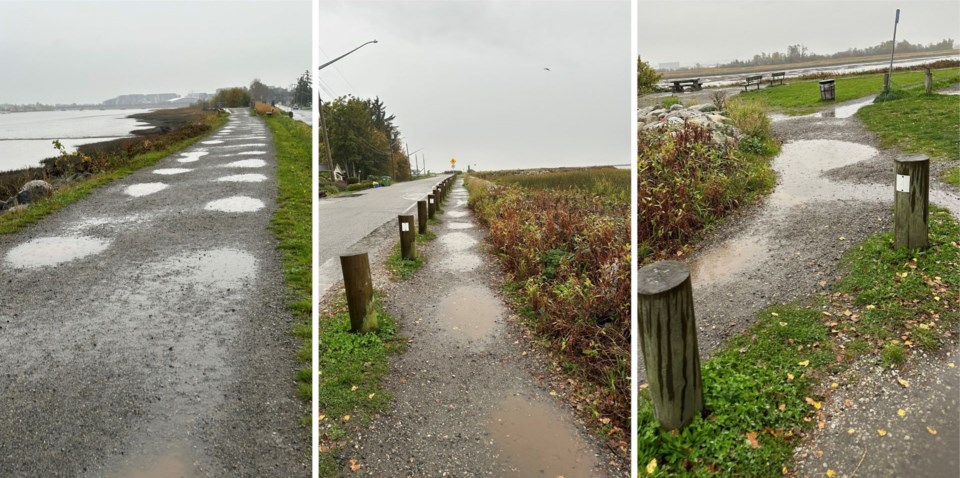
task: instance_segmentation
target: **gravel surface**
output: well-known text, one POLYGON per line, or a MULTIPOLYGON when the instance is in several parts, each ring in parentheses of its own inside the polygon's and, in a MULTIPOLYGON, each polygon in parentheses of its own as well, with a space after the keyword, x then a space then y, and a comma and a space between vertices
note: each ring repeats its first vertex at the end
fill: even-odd
MULTIPOLYGON (((447 201, 440 225, 430 227, 438 238, 417 248, 428 261, 411 279, 401 282, 379 282, 385 306, 399 321, 402 335, 409 338, 408 351, 394 358, 385 384, 394 397, 390 411, 374 419, 353 446, 340 452, 343 464, 356 458, 363 467, 356 475, 368 476, 551 477, 578 477, 627 476, 630 465, 623 463, 595 437, 589 435, 555 388, 551 387, 551 369, 499 297, 498 286, 502 278, 495 259, 483 251, 484 232, 476 225, 466 204, 467 194, 459 181, 447 201)), ((384 238, 383 249, 396 240, 392 237, 384 238)), ((382 267, 377 276, 387 276, 382 267)))
POLYGON ((286 312, 280 260, 269 226, 276 195, 274 150, 266 125, 243 110, 236 110, 225 128, 183 152, 209 154, 175 154, 108 186, 17 233, 0 237, 0 374, 0 475, 24 477, 78 476, 82 477, 143 476, 309 476, 309 431, 301 422, 309 407, 296 395, 297 341, 290 335, 294 319, 286 312), (218 178, 241 172, 265 174, 262 182, 217 182, 218 178), (262 158, 267 165, 256 169, 223 168, 225 163, 246 158, 262 158), (246 212, 222 212, 205 209, 208 203, 229 198, 246 212), (155 174, 155 169, 189 169, 174 175, 155 174), (261 201, 249 211, 247 197, 261 201), (163 182, 167 187, 130 187, 163 182))

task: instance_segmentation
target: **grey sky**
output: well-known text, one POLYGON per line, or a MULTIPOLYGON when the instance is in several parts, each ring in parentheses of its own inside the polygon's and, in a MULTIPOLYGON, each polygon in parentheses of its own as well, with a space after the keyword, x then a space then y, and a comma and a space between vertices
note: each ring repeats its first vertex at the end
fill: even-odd
POLYGON ((287 87, 311 65, 311 4, 309 0, 292 1, 228 2, 105 2, 0 2, 0 103, 97 103, 119 94, 212 92, 219 87, 248 85, 255 76, 270 85, 287 87))
POLYGON ((395 119, 412 151, 423 147, 429 169, 448 167, 450 158, 455 156, 461 169, 469 164, 485 170, 629 163, 631 130, 630 97, 633 69, 630 49, 630 1, 506 2, 474 1, 444 2, 336 2, 320 1, 320 63, 326 62, 366 41, 376 38, 380 43, 367 46, 320 72, 320 93, 325 99, 348 94, 363 98, 380 97, 395 119))
POLYGON ((755 53, 779 51, 785 52, 788 45, 802 43, 812 52, 824 54, 856 47, 872 46, 892 38, 895 9, 901 8, 901 18, 897 33, 898 40, 908 40, 912 43, 932 43, 947 38, 960 39, 960 2, 954 1, 800 1, 654 1, 640 0, 637 7, 638 26, 637 44, 640 57, 654 66, 661 62, 679 61, 690 66, 698 61, 704 64, 751 58, 755 53))

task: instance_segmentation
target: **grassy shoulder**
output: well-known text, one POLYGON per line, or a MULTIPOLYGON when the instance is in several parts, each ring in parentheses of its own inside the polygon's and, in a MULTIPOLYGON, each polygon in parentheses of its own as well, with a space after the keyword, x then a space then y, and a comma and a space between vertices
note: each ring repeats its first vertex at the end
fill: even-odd
MULTIPOLYGON (((418 250, 416 252, 413 260, 403 259, 401 256, 401 248, 398 242, 393 248, 391 253, 386 260, 386 266, 394 280, 405 280, 409 278, 426 263, 426 257, 418 250)), ((417 245, 425 242, 435 239, 436 235, 429 230, 424 234, 417 233, 415 236, 417 245)))
MULTIPOLYGON (((762 100, 771 108, 789 115, 799 115, 812 113, 837 103, 880 93, 883 88, 883 74, 870 74, 861 76, 843 77, 836 80, 835 101, 826 102, 820 100, 819 84, 817 80, 801 81, 793 81, 782 86, 770 87, 741 94, 738 96, 762 100)), ((891 83, 893 89, 909 91, 922 91, 924 87, 924 71, 904 71, 894 72, 891 83)), ((933 69, 934 90, 947 87, 960 81, 960 68, 933 69)))
POLYGON ((310 400, 312 370, 310 366, 312 355, 311 349, 312 285, 312 176, 311 153, 312 135, 310 126, 281 115, 263 117, 271 131, 276 153, 277 169, 278 207, 271 220, 271 229, 278 242, 288 294, 288 306, 299 322, 294 332, 304 343, 298 353, 298 358, 304 366, 297 374, 299 392, 304 399, 310 400))
POLYGON ((930 221, 931 248, 923 251, 893 250, 891 233, 876 234, 850 250, 842 260, 846 272, 829 293, 810 304, 792 304, 772 307, 759 313, 755 325, 723 346, 702 368, 706 413, 681 431, 663 432, 655 420, 649 394, 644 390, 638 398, 638 428, 637 445, 640 476, 719 476, 764 477, 785 475, 792 462, 792 450, 806 429, 823 426, 826 419, 820 411, 836 383, 825 384, 827 376, 836 374, 857 359, 875 360, 889 367, 904 363, 915 348, 936 349, 942 338, 956 328, 960 318, 960 226, 945 210, 933 209, 930 221))
POLYGON ((211 114, 197 121, 193 130, 198 134, 166 142, 157 149, 137 154, 130 158, 120 157, 104 159, 111 165, 87 178, 68 183, 55 189, 51 196, 33 203, 25 210, 3 213, 0 217, 0 234, 9 234, 35 223, 47 215, 87 197, 96 189, 144 168, 152 165, 169 155, 187 148, 227 122, 227 116, 211 114))
POLYGON ((391 398, 388 392, 383 388, 382 381, 388 370, 389 354, 401 352, 405 346, 405 342, 397 333, 396 322, 383 308, 378 299, 375 305, 380 328, 375 332, 360 334, 350 332, 350 320, 345 297, 341 295, 329 309, 322 311, 317 325, 319 338, 318 387, 319 419, 319 460, 321 477, 339 477, 343 466, 337 459, 337 452, 347 446, 352 428, 368 424, 372 417, 387 407, 391 398))

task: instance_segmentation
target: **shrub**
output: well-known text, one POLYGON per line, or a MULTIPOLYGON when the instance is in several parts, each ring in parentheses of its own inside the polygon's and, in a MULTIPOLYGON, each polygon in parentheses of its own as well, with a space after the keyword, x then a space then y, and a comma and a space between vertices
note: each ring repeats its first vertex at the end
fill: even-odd
POLYGON ((754 99, 750 100, 735 98, 727 103, 729 115, 729 117, 737 128, 744 134, 755 137, 761 140, 765 140, 772 137, 770 120, 766 113, 766 107, 762 101, 754 99))
POLYGON ((346 187, 346 191, 356 191, 365 189, 373 187, 371 182, 357 182, 350 184, 346 187))
POLYGON ((645 95, 656 91, 656 86, 662 76, 657 72, 647 63, 638 58, 637 82, 638 88, 638 95, 645 95))

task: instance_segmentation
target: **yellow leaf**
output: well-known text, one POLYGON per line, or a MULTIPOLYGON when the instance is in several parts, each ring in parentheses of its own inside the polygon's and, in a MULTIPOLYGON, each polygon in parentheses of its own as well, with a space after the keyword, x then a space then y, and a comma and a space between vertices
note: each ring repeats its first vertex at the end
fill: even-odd
POLYGON ((834 470, 830 469, 829 468, 826 472, 826 476, 832 478, 836 476, 836 472, 834 470))
POLYGON ((886 436, 887 432, 886 430, 882 429, 878 429, 877 431, 878 433, 881 437, 886 436))
POLYGON ((899 378, 897 378, 897 382, 902 386, 905 388, 909 388, 909 382, 906 380, 899 378))
POLYGON ((847 433, 850 435, 852 435, 857 432, 856 431, 854 428, 848 428, 847 433))
POLYGON ((354 385, 351 388, 351 392, 356 391, 358 388, 358 386, 354 385))
POLYGON ((746 439, 751 448, 760 448, 760 445, 757 439, 757 433, 755 432, 747 432, 746 435, 746 439))
POLYGON ((368 399, 373 399, 375 395, 375 393, 371 393, 368 395, 368 399))
POLYGON ((950 362, 946 365, 950 368, 955 368, 956 366, 957 365, 953 362, 950 362))
POLYGON ((838 383, 834 382, 832 383, 831 383, 830 387, 833 388, 838 388, 838 383))
POLYGON ((926 427, 928 432, 932 435, 936 435, 937 434, 937 430, 933 427, 927 426, 929 427, 926 427))
POLYGON ((779 317, 779 314, 775 312, 771 312, 772 316, 777 317, 779 317))
POLYGON ((902 409, 898 409, 897 414, 901 417, 905 417, 906 413, 906 411, 902 409))
POLYGON ((871 310, 876 308, 877 307, 873 304, 869 304, 865 307, 867 310, 871 310))
POLYGON ((799 362, 799 365, 805 367, 806 367, 809 365, 810 361, 809 360, 806 360, 799 362))
POLYGON ((320 414, 318 418, 321 422, 322 421, 326 419, 326 415, 324 414, 320 414))
POLYGON ((656 458, 653 458, 646 466, 646 472, 649 474, 653 474, 655 471, 657 467, 657 462, 656 458))
POLYGON ((350 469, 352 472, 356 472, 360 470, 362 466, 357 459, 350 459, 349 464, 350 469))
POLYGON ((785 411, 786 407, 786 405, 785 404, 781 404, 777 407, 779 411, 785 411))
POLYGON ((816 401, 809 397, 805 398, 806 403, 810 404, 812 406, 817 410, 821 409, 822 405, 820 402, 816 401))
POLYGON ((788 323, 780 321, 782 322, 779 322, 779 325, 782 327, 786 327, 788 323))
POLYGON ((349 421, 351 417, 350 415, 344 415, 343 417, 343 421, 349 421))
POLYGON ((790 373, 788 373, 787 376, 787 381, 789 382, 793 380, 794 379, 794 375, 790 373))

